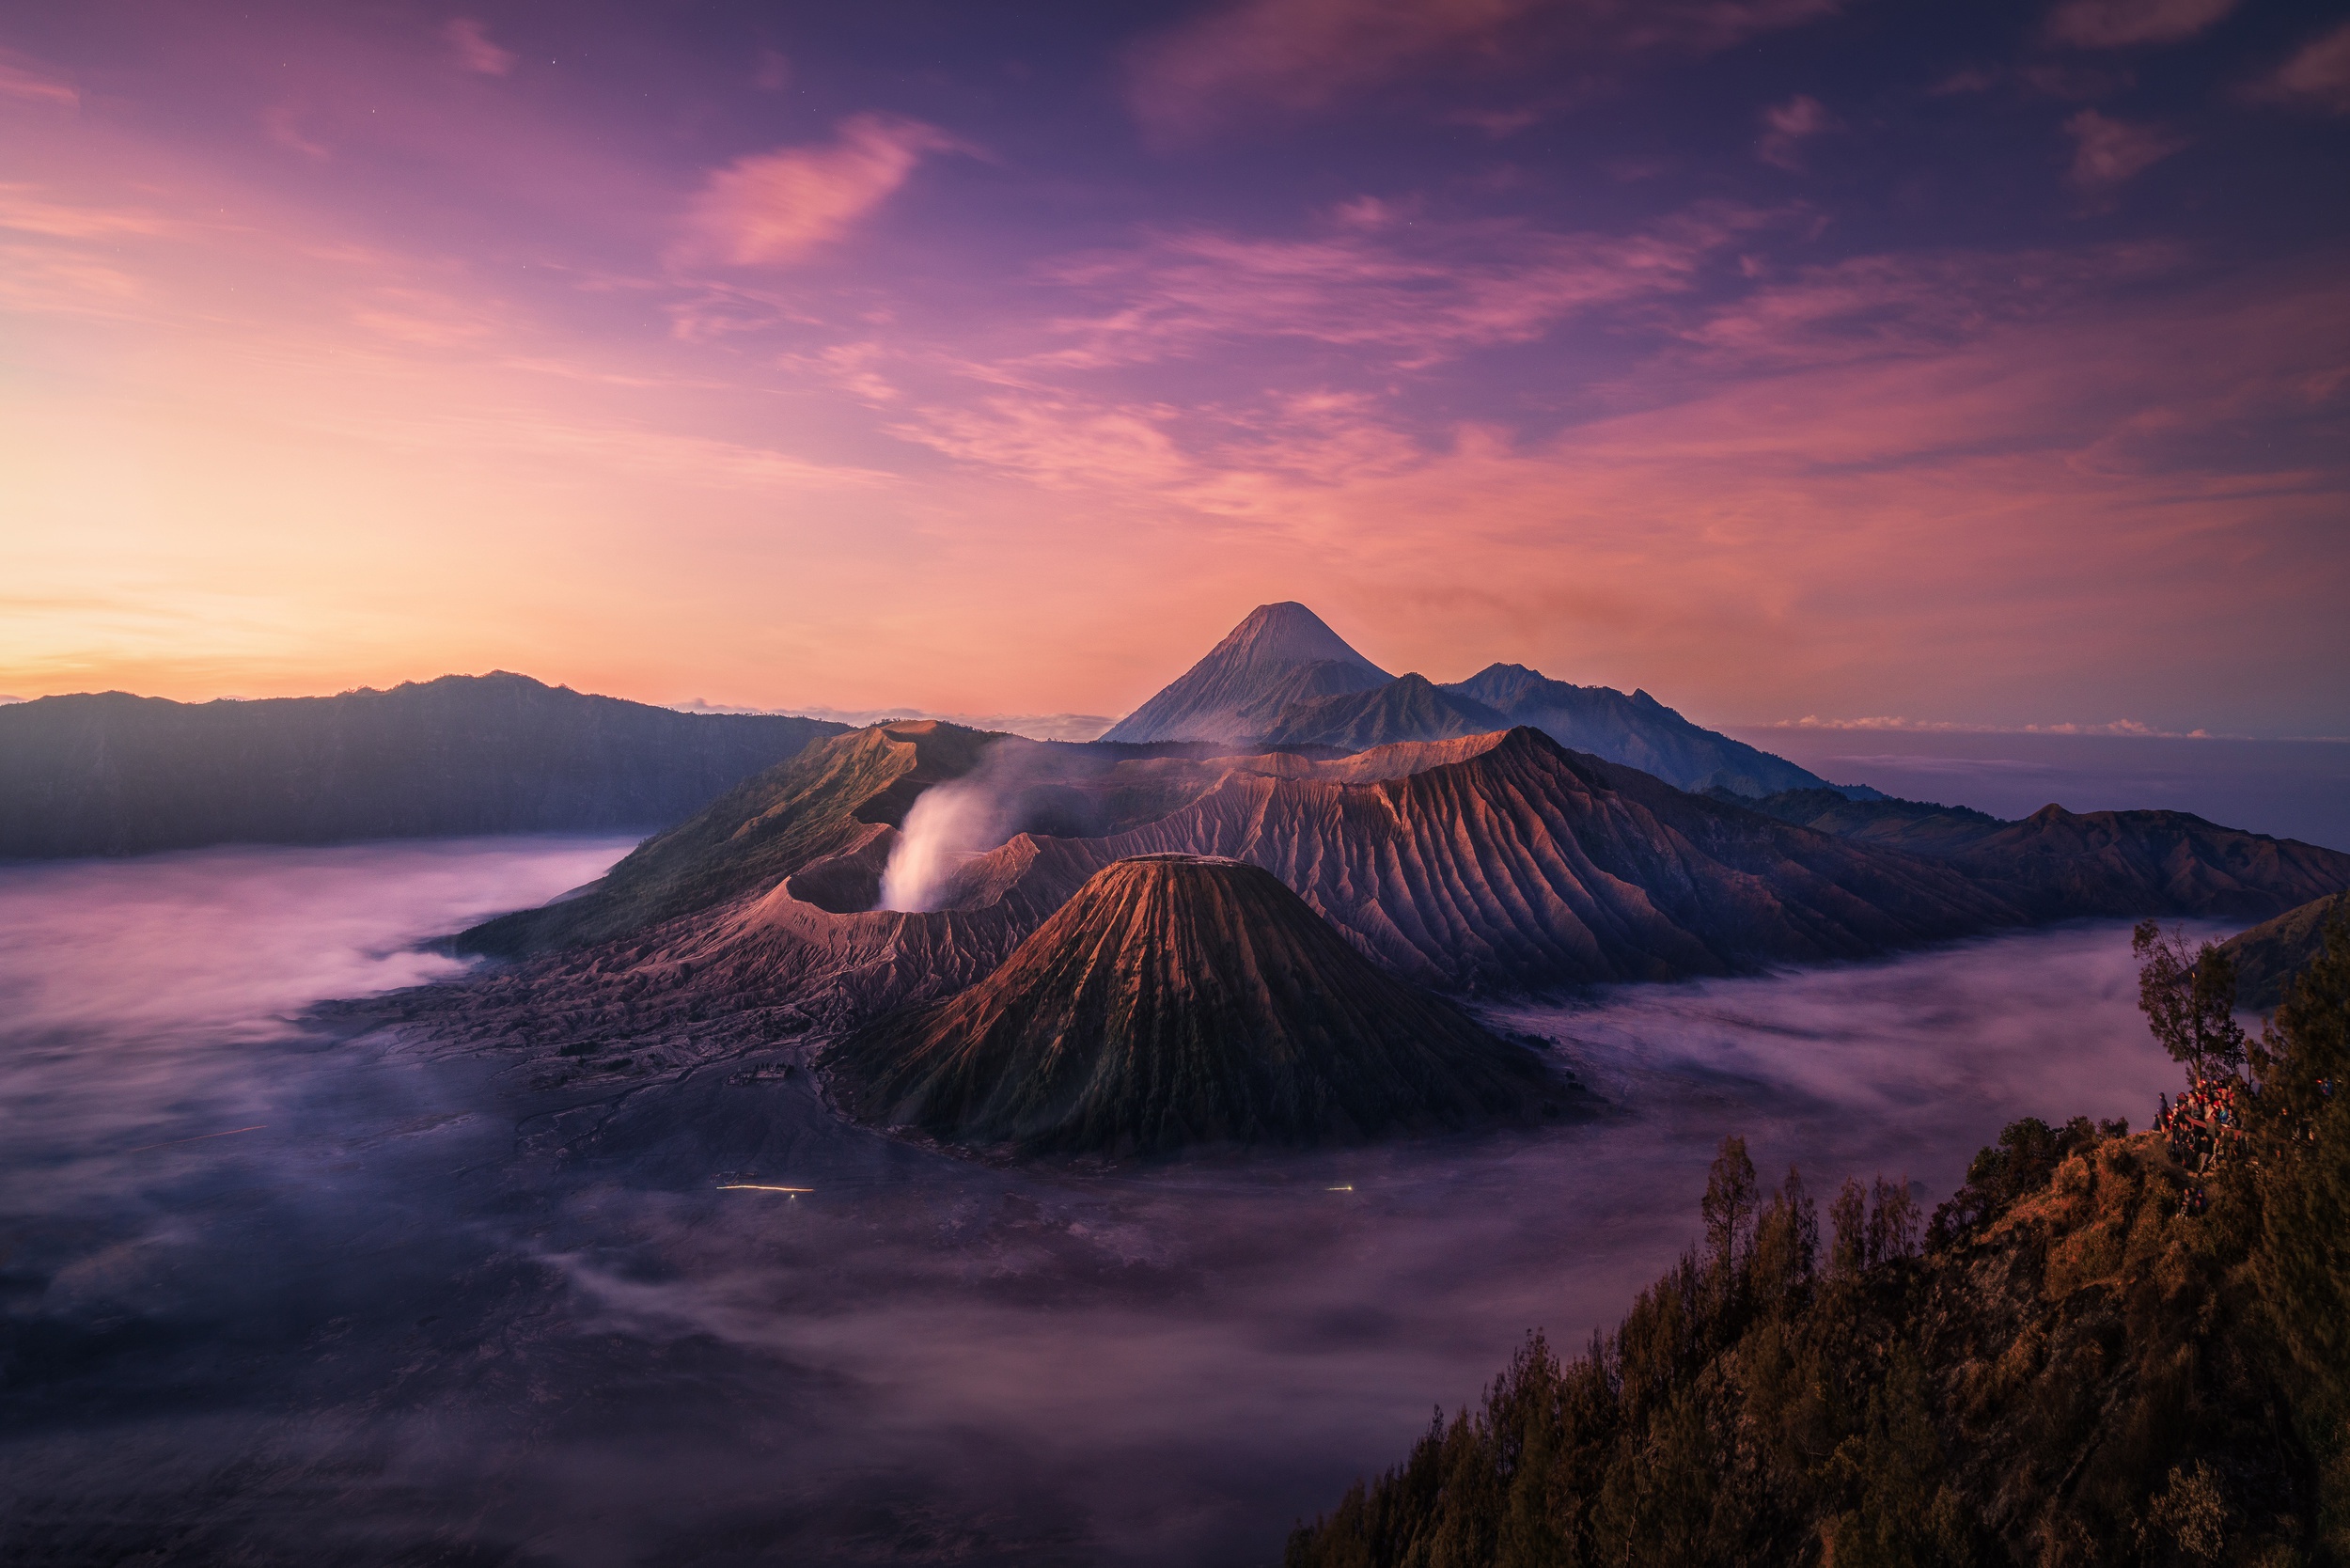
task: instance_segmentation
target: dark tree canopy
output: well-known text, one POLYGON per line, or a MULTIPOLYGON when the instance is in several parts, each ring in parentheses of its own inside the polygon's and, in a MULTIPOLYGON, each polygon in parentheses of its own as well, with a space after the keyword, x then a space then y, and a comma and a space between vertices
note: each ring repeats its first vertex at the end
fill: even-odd
POLYGON ((2156 920, 2141 921, 2133 932, 2133 951, 2140 960, 2139 1004, 2157 1041, 2198 1079, 2233 1071, 2246 1058, 2247 1034, 2233 1019, 2237 980, 2232 962, 2217 944, 2207 941, 2193 949, 2177 931, 2165 933, 2156 920))
MULTIPOLYGON (((2329 1564, 2350 1561, 2350 922, 2339 922, 2248 1057, 2242 1094, 2245 1156, 2189 1176, 2158 1134, 2129 1135, 2123 1122, 2018 1121, 1974 1158, 1965 1185, 1936 1211, 1919 1252, 1917 1208, 1905 1181, 1845 1182, 1831 1202, 1824 1267, 1812 1201, 1793 1171, 1777 1194, 1757 1194, 1744 1141, 1726 1139, 1699 1208, 1704 1239, 1580 1356, 1562 1357, 1536 1333, 1473 1407, 1434 1424, 1398 1466, 1356 1487, 1288 1544, 1288 1568, 1529 1568, 1697 1564, 2045 1565, 2329 1564)), ((2176 1032, 2209 1066, 2228 1060, 2217 972, 2197 998, 2193 953, 2173 941, 2150 989, 2176 1032)))

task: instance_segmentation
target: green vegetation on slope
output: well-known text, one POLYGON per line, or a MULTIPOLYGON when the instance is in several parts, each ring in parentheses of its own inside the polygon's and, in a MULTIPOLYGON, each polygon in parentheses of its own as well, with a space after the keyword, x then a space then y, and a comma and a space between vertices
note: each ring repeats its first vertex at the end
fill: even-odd
POLYGON ((2260 1093, 2242 1095, 2248 1155, 2189 1177, 2157 1136, 2019 1121, 1982 1152, 1919 1247, 1905 1188, 1848 1183, 1833 1203, 1824 1257, 1813 1207, 1796 1177, 1762 1201, 1741 1142, 1727 1140, 1703 1207, 1709 1237, 1582 1356, 1562 1360, 1536 1335, 1476 1408, 1433 1426, 1406 1460, 1291 1539, 1288 1568, 1468 1568, 1472 1565, 1792 1563, 1878 1564, 2325 1563, 2350 1560, 2350 1094, 2336 1092, 2350 1066, 2350 923, 2339 922, 2249 1060, 2260 1093))

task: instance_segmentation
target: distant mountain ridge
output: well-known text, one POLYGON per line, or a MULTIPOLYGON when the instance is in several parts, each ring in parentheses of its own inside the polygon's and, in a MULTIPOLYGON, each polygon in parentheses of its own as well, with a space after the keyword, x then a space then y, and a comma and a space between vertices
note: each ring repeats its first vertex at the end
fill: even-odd
POLYGON ((117 693, 50 697, 0 708, 0 858, 135 854, 227 842, 308 843, 422 836, 645 830, 689 817, 728 786, 796 754, 811 741, 843 728, 796 716, 699 715, 556 687, 505 671, 327 697, 184 703, 117 693))
POLYGON ((2310 901, 2230 938, 2220 946, 2236 966, 2238 981, 2237 1001, 2238 1010, 2266 1012, 2280 1006, 2290 982, 2323 952, 2326 926, 2336 921, 2350 922, 2350 893, 2340 893, 2310 901))
POLYGON ((1686 791, 1724 788, 1747 796, 1833 785, 1794 763, 1695 724, 1642 691, 1632 694, 1555 681, 1523 666, 1496 663, 1464 682, 1437 684, 1416 673, 1390 679, 1300 604, 1260 605, 1194 667, 1102 736, 1111 742, 1210 740, 1283 747, 1330 747, 1349 751, 1395 743, 1449 739, 1525 725, 1540 729, 1569 748, 1641 769, 1686 791))
POLYGON ((1577 685, 1550 679, 1524 666, 1495 663, 1468 680, 1446 685, 1444 691, 1488 707, 1512 723, 1537 728, 1571 749, 1588 752, 1652 774, 1681 789, 1696 792, 1720 787, 1741 795, 1764 795, 1791 789, 1838 787, 1787 760, 1694 724, 1641 689, 1628 696, 1608 687, 1577 685))
POLYGON ((2350 886, 2350 854, 2217 825, 2190 813, 2168 810, 2071 812, 2052 803, 2021 821, 2006 821, 1968 808, 1891 799, 1855 801, 1832 790, 1807 790, 1739 803, 1760 813, 1848 839, 1936 860, 2000 890, 2033 919, 2176 914, 2262 919, 2350 886))

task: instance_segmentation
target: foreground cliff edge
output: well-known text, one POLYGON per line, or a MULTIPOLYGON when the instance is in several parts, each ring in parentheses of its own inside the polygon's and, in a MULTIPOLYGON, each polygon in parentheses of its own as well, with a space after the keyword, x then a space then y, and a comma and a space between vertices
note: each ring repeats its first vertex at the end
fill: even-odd
POLYGON ((1829 1205, 1827 1237, 1797 1173, 1764 1198, 1741 1141, 1727 1140, 1701 1205, 1706 1239, 1582 1355, 1562 1360, 1537 1332, 1471 1409, 1434 1423, 1407 1457, 1289 1541, 1287 1568, 1730 1563, 2283 1565, 2350 1561, 2350 922, 2335 921, 2321 956, 2303 970, 2239 1080, 2222 1066, 2165 1132, 2019 1121, 1982 1152, 1923 1235, 1905 1184, 1847 1183, 1829 1205))

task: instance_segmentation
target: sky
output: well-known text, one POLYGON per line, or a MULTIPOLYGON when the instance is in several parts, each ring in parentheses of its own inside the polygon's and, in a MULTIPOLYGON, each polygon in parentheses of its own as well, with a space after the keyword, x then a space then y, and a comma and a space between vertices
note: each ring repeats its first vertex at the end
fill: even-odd
POLYGON ((185 698, 319 692, 500 667, 647 701, 1118 714, 1149 697, 1258 603, 1300 599, 1385 667, 1455 681, 1497 659, 1658 696, 1703 723, 2111 728, 2281 737, 2350 733, 2350 7, 2185 0, 1909 7, 1874 0, 1263 0, 1205 5, 199 4, 92 0, 0 16, 0 693, 122 689, 185 698))

